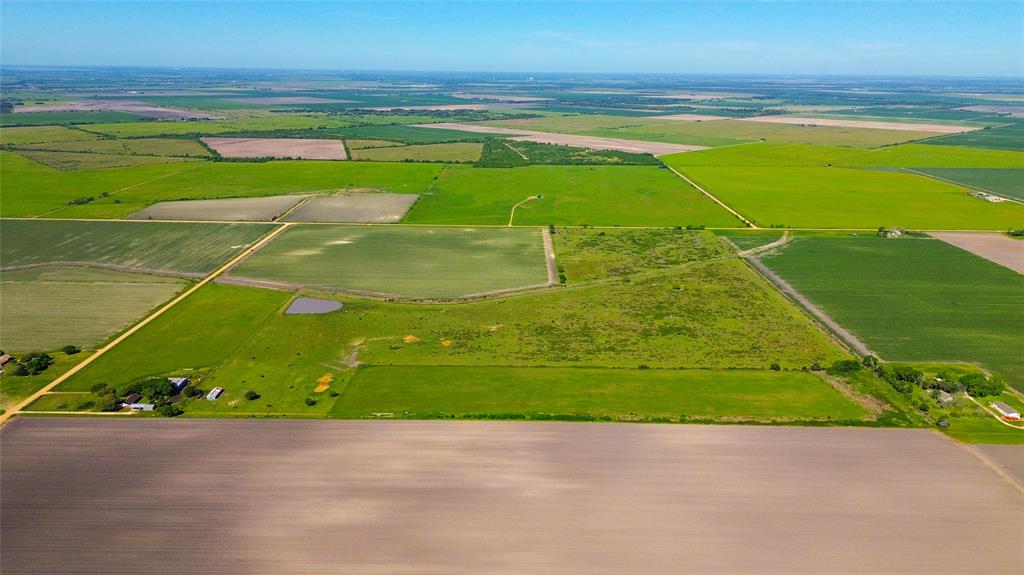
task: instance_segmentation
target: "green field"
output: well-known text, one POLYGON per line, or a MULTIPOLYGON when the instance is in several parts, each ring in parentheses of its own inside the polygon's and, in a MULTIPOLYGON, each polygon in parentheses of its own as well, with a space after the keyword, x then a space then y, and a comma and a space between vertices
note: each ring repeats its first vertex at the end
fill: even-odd
POLYGON ((0 390, 0 410, 6 411, 67 371, 90 355, 89 352, 84 351, 76 354, 69 355, 59 351, 48 352, 55 362, 48 369, 38 375, 20 376, 4 376, 0 390))
POLYGON ((71 344, 90 350, 141 317, 149 310, 168 299, 186 285, 181 279, 96 269, 48 267, 3 272, 0 284, 3 296, 0 300, 0 348, 10 352, 49 351, 71 344))
POLYGON ((414 298, 456 298, 475 294, 547 284, 547 274, 541 233, 539 229, 516 228, 407 227, 324 225, 297 225, 288 229, 263 248, 230 270, 229 275, 233 279, 244 278, 316 289, 378 294, 391 297, 414 298))
POLYGON ((473 162, 479 159, 483 144, 468 142, 380 147, 352 150, 351 155, 353 160, 396 161, 466 162, 473 162))
POLYGON ((17 145, 88 140, 94 140, 100 138, 95 134, 76 129, 59 126, 40 126, 38 127, 26 127, 0 128, 0 143, 7 145, 17 145))
POLYGON ((898 172, 842 168, 788 167, 689 167, 684 169, 685 174, 720 199, 762 227, 777 226, 816 228, 876 228, 880 226, 920 229, 974 229, 1003 230, 1024 225, 1024 205, 1008 202, 997 204, 969 196, 964 188, 918 175, 898 172))
POLYGON ((666 228, 624 229, 600 229, 560 227, 555 230, 553 237, 558 266, 563 270, 569 282, 577 282, 617 276, 625 276, 644 271, 659 270, 731 255, 729 250, 709 232, 681 230, 666 228))
POLYGON ((746 250, 769 244, 781 238, 783 234, 781 232, 773 230, 727 230, 725 231, 716 231, 715 235, 727 239, 741 250, 746 250))
POLYGON ((976 363, 998 374, 1020 389, 1024 389, 1024 356, 1021 352, 1020 332, 1024 322, 1024 276, 938 240, 911 238, 895 240, 867 237, 797 237, 774 255, 762 256, 764 263, 855 335, 883 359, 894 361, 960 361, 976 363))
POLYGON ((340 128, 352 125, 352 122, 344 118, 317 114, 297 114, 247 115, 224 120, 133 122, 102 124, 93 124, 86 126, 89 131, 117 137, 148 137, 170 135, 208 135, 226 133, 291 129, 340 128))
POLYGON ((175 163, 179 165, 186 160, 182 158, 165 156, 87 153, 45 151, 41 150, 18 150, 18 154, 47 167, 63 171, 91 170, 159 164, 175 163))
POLYGON ((868 413, 816 376, 804 372, 547 368, 409 366, 383 366, 360 368, 335 403, 330 416, 345 418, 374 418, 376 413, 384 413, 397 418, 480 417, 542 419, 569 416, 628 421, 698 419, 731 418, 765 420, 857 420, 868 413))
POLYGON ((935 177, 991 192, 1024 200, 1024 169, 949 169, 922 168, 915 170, 935 177))
POLYGON ((971 168, 1024 168, 1024 153, 1014 151, 978 149, 952 146, 937 146, 925 144, 907 144, 873 149, 851 148, 832 146, 757 142, 742 145, 662 156, 662 161, 678 169, 690 166, 733 167, 809 167, 842 166, 846 167, 971 168))
POLYGON ((1024 151, 1024 121, 1018 121, 1006 125, 970 132, 952 135, 930 140, 929 143, 939 145, 964 146, 1024 151))
POLYGON ((206 157, 210 155, 209 151, 195 140, 174 138, 138 138, 122 140, 113 139, 87 140, 33 144, 26 144, 25 148, 51 151, 82 152, 100 154, 135 154, 165 156, 183 156, 206 157))
POLYGON ((144 120, 143 116, 122 112, 95 112, 77 111, 75 112, 42 112, 4 113, 0 114, 0 126, 25 126, 48 125, 104 123, 137 121, 144 120))
POLYGON ((194 162, 83 171, 68 173, 51 169, 9 152, 0 154, 4 178, 3 185, 4 200, 0 206, 2 216, 34 216, 57 210, 52 217, 84 218, 121 218, 159 201, 270 196, 315 191, 330 191, 347 188, 373 188, 399 193, 421 193, 431 186, 433 179, 445 166, 430 164, 310 161, 280 161, 261 163, 227 162, 194 162), (94 198, 89 204, 68 206, 68 202, 89 197, 94 198))
POLYGON ((507 224, 512 207, 533 195, 542 195, 541 199, 528 202, 517 208, 514 223, 521 225, 588 225, 659 226, 696 225, 740 227, 740 222, 667 170, 642 166, 530 166, 514 168, 473 168, 453 165, 442 173, 429 193, 424 194, 408 215, 405 222, 431 224, 507 224))
POLYGON ((62 263, 104 266, 128 270, 168 272, 186 275, 203 275, 212 271, 246 246, 256 241, 272 228, 272 224, 247 224, 75 221, 49 220, 4 220, 0 229, 0 262, 6 268, 62 263))

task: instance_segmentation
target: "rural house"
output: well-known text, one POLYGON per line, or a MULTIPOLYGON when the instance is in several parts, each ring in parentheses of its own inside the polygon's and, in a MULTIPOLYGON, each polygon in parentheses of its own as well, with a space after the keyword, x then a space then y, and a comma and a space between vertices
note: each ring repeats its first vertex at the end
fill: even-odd
POLYGON ((1016 421, 1021 419, 1021 415, 1019 411, 1005 403, 1000 401, 994 401, 991 405, 995 410, 999 412, 1003 419, 1016 421))
POLYGON ((178 392, 182 391, 190 382, 189 378, 181 377, 172 377, 167 379, 172 385, 177 393, 178 392))

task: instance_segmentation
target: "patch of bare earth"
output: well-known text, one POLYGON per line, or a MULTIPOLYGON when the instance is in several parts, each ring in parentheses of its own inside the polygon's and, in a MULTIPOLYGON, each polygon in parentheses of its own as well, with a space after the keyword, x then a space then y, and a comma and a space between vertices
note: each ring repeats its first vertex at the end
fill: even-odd
POLYGON ((977 127, 949 125, 926 123, 894 122, 829 118, 813 118, 789 116, 757 116, 745 118, 735 118, 740 121, 810 126, 821 126, 910 131, 924 132, 944 134, 950 134, 973 131, 981 128, 977 127))
POLYGON ((0 435, 2 568, 5 575, 28 573, 365 573, 650 573, 807 574, 840 573, 1019 573, 1024 499, 1019 490, 957 443, 929 430, 892 429, 487 422, 32 418, 13 421, 0 435), (157 561, 134 561, 111 549, 140 549, 153 542, 188 542, 187 552, 163 553, 157 561))
POLYGON ((1024 275, 1024 241, 1016 240, 999 233, 973 232, 931 232, 930 235, 957 247, 1024 275))
POLYGON ((201 140, 211 148, 217 151, 221 156, 231 158, 292 158, 326 160, 343 160, 348 159, 342 140, 320 139, 276 138, 243 138, 205 137, 201 140))
POLYGON ((92 100, 71 102, 54 105, 34 106, 19 106, 15 108, 15 113, 44 112, 76 112, 109 111, 123 112, 161 119, 176 120, 190 120, 217 119, 221 117, 199 112, 155 106, 147 103, 124 100, 92 100))

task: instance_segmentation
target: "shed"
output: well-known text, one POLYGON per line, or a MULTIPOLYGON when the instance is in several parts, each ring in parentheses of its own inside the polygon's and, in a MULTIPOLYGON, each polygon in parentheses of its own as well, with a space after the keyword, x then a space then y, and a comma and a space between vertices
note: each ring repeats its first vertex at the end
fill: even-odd
POLYGON ((1021 416, 1020 412, 1002 401, 994 401, 991 405, 995 410, 999 412, 1002 417, 1007 420, 1020 420, 1021 416))
POLYGON ((172 385, 176 391, 180 391, 189 384, 190 381, 189 378, 181 377, 171 377, 167 379, 172 385))
POLYGON ((206 399, 212 401, 217 399, 224 393, 224 389, 220 387, 215 387, 207 394, 206 399))
POLYGON ((938 390, 935 400, 942 406, 946 406, 954 403, 955 399, 951 394, 943 390, 938 390))
POLYGON ((4 366, 5 365, 14 359, 12 355, 8 354, 4 354, 0 355, 0 366, 4 366))
POLYGON ((155 407, 155 404, 149 403, 132 403, 128 405, 132 410, 139 411, 153 411, 155 407))
POLYGON ((137 393, 133 393, 128 395, 123 398, 123 402, 126 404, 133 404, 138 402, 142 398, 141 394, 137 393))

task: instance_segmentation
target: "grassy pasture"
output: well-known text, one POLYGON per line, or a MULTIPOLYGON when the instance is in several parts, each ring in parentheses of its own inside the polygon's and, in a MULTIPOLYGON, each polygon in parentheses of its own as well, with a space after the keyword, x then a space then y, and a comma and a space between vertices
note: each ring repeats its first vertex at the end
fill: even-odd
POLYGON ((925 168, 916 170, 926 174, 972 187, 1024 200, 1024 169, 988 169, 976 168, 954 169, 925 168))
POLYGON ((99 139, 97 135, 80 130, 59 126, 39 126, 37 127, 22 127, 0 128, 0 143, 7 145, 19 145, 90 140, 99 139))
POLYGON ((816 376, 802 372, 684 370, 416 366, 378 366, 358 369, 331 411, 331 417, 352 418, 374 418, 374 413, 391 413, 398 418, 451 417, 461 418, 500 417, 544 418, 551 415, 579 415, 630 421, 662 418, 676 422, 681 417, 809 420, 814 419, 851 420, 866 416, 866 411, 816 376))
POLYGON ((365 148, 352 151, 352 160, 397 161, 467 162, 473 162, 479 159, 483 144, 468 142, 457 142, 453 143, 433 144, 365 148))
POLYGON ((783 234, 779 231, 771 230, 723 230, 721 231, 716 231, 715 235, 727 239, 741 250, 746 250, 769 244, 781 238, 783 234))
POLYGON ((788 246, 762 258, 766 264, 884 359, 896 361, 960 361, 976 363, 1002 376, 1019 389, 1024 389, 1024 356, 1020 352, 1020 335, 1024 320, 1024 276, 938 240, 910 238, 888 240, 871 237, 807 237, 798 235, 788 246))
POLYGON ((321 222, 354 223, 398 223, 419 197, 414 194, 375 193, 367 192, 353 192, 313 198, 292 210, 284 219, 288 221, 321 222))
POLYGON ((468 140, 475 141, 480 141, 485 137, 480 134, 443 129, 423 128, 413 126, 395 125, 381 125, 377 126, 362 126, 352 127, 336 131, 346 139, 374 139, 389 142, 397 142, 407 144, 423 144, 453 142, 468 140))
POLYGON ((680 230, 665 228, 627 229, 610 229, 606 230, 559 227, 553 236, 558 265, 562 268, 570 283, 617 276, 627 276, 641 271, 658 270, 729 255, 730 251, 709 232, 680 230))
POLYGON ((122 140, 112 139, 84 140, 61 142, 29 144, 25 148, 51 151, 82 152, 101 154, 137 154, 161 156, 177 156, 206 157, 210 155, 207 149, 194 140, 177 138, 137 138, 122 140))
POLYGON ((689 177, 742 214, 763 226, 773 225, 815 228, 874 228, 881 226, 921 229, 977 229, 1000 230, 1020 226, 1024 219, 1024 206, 1009 202, 996 204, 969 196, 963 188, 915 174, 857 169, 806 167, 791 168, 785 167, 689 167, 684 170, 689 177))
POLYGON ((103 341, 123 329, 159 304, 167 300, 186 285, 184 281, 172 278, 103 270, 79 268, 46 267, 4 272, 0 285, 4 296, 0 300, 0 349, 15 352, 55 349, 71 343, 85 349, 94 348, 103 341))
POLYGON ((969 168, 1024 168, 1024 153, 1012 151, 980 149, 950 146, 937 146, 926 144, 907 144, 874 149, 846 148, 842 147, 765 142, 756 143, 662 156, 662 161, 678 169, 691 166, 726 167, 824 167, 829 165, 848 167, 969 168))
POLYGON ((151 376, 180 373, 213 366, 223 361, 240 347, 290 296, 280 291, 242 288, 212 284, 206 286, 162 315, 99 359, 89 367, 58 386, 58 391, 88 391, 95 383, 107 383, 115 386, 151 376))
POLYGON ((541 199, 529 201, 517 208, 514 223, 520 225, 596 225, 653 226, 700 225, 730 227, 742 225, 736 219, 667 170, 643 166, 531 166, 512 168, 474 168, 451 166, 442 173, 430 191, 422 196, 405 221, 411 223, 438 224, 507 224, 513 206, 534 195, 542 195, 541 199))
POLYGON ((353 125, 350 120, 339 117, 314 114, 274 114, 270 115, 248 115, 222 120, 123 122, 125 123, 91 124, 86 128, 90 131, 117 137, 149 137, 171 135, 203 135, 240 132, 252 132, 291 129, 341 128, 353 125))
POLYGON ((505 289, 547 284, 547 273, 540 229, 519 228, 458 228, 298 225, 287 230, 231 270, 229 277, 269 281, 318 289, 377 293, 406 298, 451 298, 505 289))
POLYGON ((6 411, 38 390, 89 356, 89 352, 83 351, 77 354, 69 355, 59 351, 49 352, 55 363, 42 373, 32 376, 4 376, 0 390, 0 409, 6 411))
POLYGON ((18 150, 18 154, 47 167, 62 171, 97 170, 101 169, 129 167, 159 164, 179 163, 191 161, 183 158, 163 156, 89 153, 44 151, 40 150, 18 150))
POLYGON ((95 264, 122 268, 199 275, 210 272, 244 247, 254 242, 271 229, 271 224, 238 224, 33 220, 5 220, 0 227, 0 261, 5 268, 46 264, 68 263, 95 264))
POLYGON ((369 139, 345 139, 345 145, 351 150, 360 150, 364 149, 397 146, 403 145, 404 143, 385 140, 369 139))

